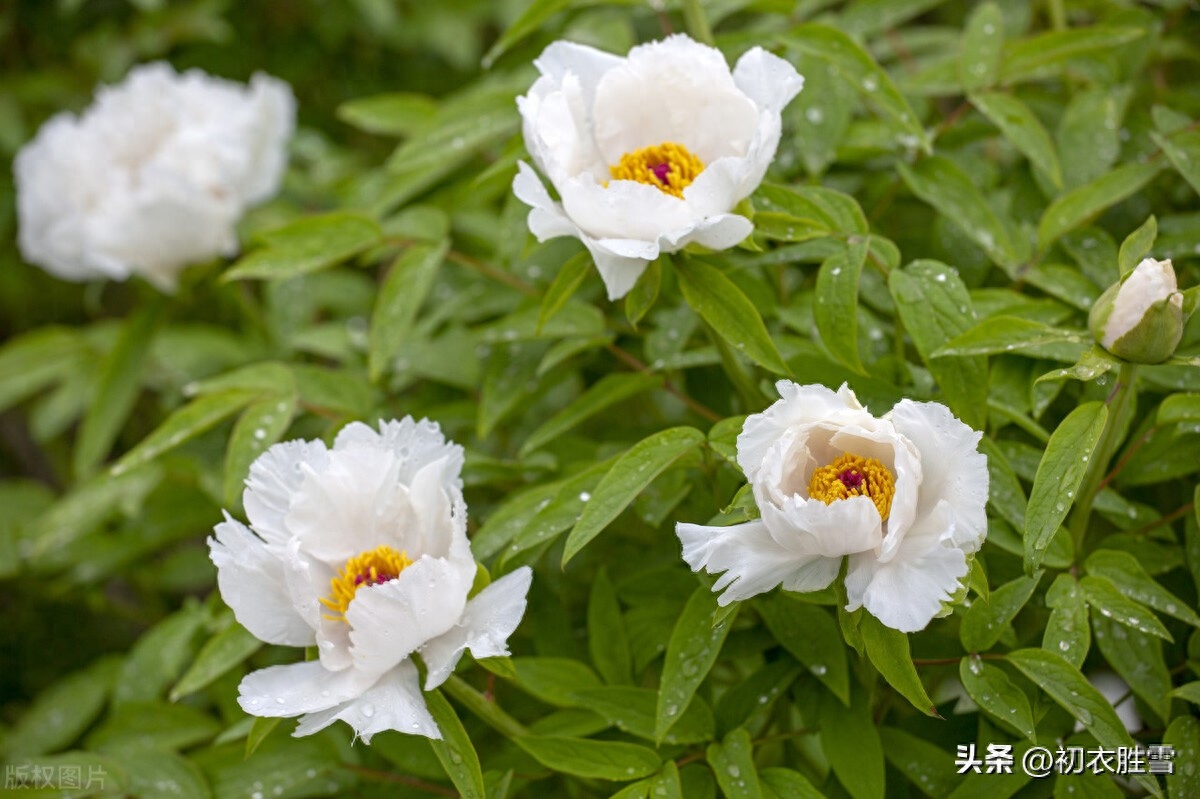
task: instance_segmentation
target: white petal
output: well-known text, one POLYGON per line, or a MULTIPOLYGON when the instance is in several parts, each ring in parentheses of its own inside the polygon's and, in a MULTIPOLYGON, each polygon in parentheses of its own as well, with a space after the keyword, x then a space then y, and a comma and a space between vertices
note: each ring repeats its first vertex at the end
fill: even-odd
POLYGON ((215 538, 209 538, 210 557, 218 570, 218 585, 223 599, 234 612, 235 619, 256 637, 268 643, 295 646, 308 646, 314 643, 313 629, 297 610, 293 603, 280 553, 269 550, 266 544, 243 525, 226 515, 226 521, 215 526, 215 538))
POLYGON ((381 677, 372 687, 359 697, 331 709, 308 714, 304 717, 293 734, 298 737, 315 733, 337 720, 343 720, 354 729, 357 737, 369 744, 373 735, 388 729, 410 734, 417 734, 434 739, 441 739, 441 734, 428 710, 419 687, 417 669, 410 661, 405 661, 381 677))
POLYGON ((625 59, 589 46, 566 41, 556 41, 548 46, 533 63, 540 73, 551 81, 553 85, 558 85, 569 75, 577 77, 587 106, 591 107, 594 101, 595 90, 600 80, 607 71, 622 64, 625 59))
POLYGON ((1177 290, 1177 278, 1170 259, 1159 261, 1152 258, 1144 258, 1120 286, 1104 331, 1102 345, 1108 349, 1115 344, 1116 340, 1135 327, 1143 318, 1154 303, 1167 299, 1177 290))
POLYGON ((554 91, 545 91, 546 78, 540 79, 529 97, 519 99, 518 106, 523 118, 523 132, 532 156, 554 182, 565 177, 588 172, 601 181, 610 178, 610 171, 595 142, 592 132, 590 99, 585 99, 578 75, 566 74, 554 91))
POLYGON ((662 252, 675 252, 693 243, 715 250, 723 250, 735 246, 749 236, 753 229, 752 223, 744 217, 733 214, 718 214, 704 219, 685 231, 675 231, 659 237, 659 244, 662 252))
POLYGON ((616 300, 622 298, 631 290, 647 267, 650 261, 646 259, 625 257, 614 253, 605 247, 605 240, 583 239, 592 255, 597 268, 606 287, 608 300, 616 300))
POLYGON ((429 641, 445 633, 462 619, 474 569, 467 576, 460 565, 445 559, 424 557, 405 569, 398 578, 378 585, 360 587, 345 614, 350 626, 351 653, 358 669, 378 674, 392 668, 429 641))
POLYGON ((444 682, 450 675, 465 649, 470 649, 475 658, 503 656, 508 654, 507 640, 519 624, 526 608, 526 600, 532 577, 532 570, 526 565, 490 584, 468 602, 461 621, 448 632, 426 643, 420 652, 427 668, 426 690, 432 690, 444 682))
POLYGON ((953 544, 953 512, 946 503, 941 503, 928 518, 937 521, 925 530, 912 529, 893 557, 889 562, 881 562, 870 552, 852 556, 845 582, 848 596, 847 610, 854 610, 861 606, 886 625, 903 632, 915 632, 925 627, 959 588, 959 582, 968 571, 964 551, 953 544))
POLYGON ((711 574, 725 573, 714 586, 714 591, 725 589, 718 603, 724 605, 763 593, 786 581, 797 590, 817 590, 828 585, 837 574, 839 560, 822 563, 826 559, 816 555, 801 555, 780 545, 760 520, 727 527, 714 527, 680 523, 675 528, 683 548, 683 558, 694 571, 704 569, 711 574))
POLYGON ((253 672, 244 677, 239 686, 239 704, 249 714, 266 717, 292 717, 330 708, 360 696, 375 683, 377 675, 371 675, 351 669, 342 671, 329 671, 318 661, 307 661, 287 665, 273 666, 253 672))
POLYGON ((464 459, 462 446, 447 441, 438 424, 427 419, 415 420, 409 415, 400 420, 381 421, 378 432, 363 423, 351 423, 340 431, 334 443, 334 450, 358 448, 379 449, 390 452, 399 461, 398 478, 404 485, 411 485, 417 473, 430 464, 442 461, 447 485, 462 486, 460 475, 464 459))
POLYGON ((625 63, 606 71, 597 86, 593 111, 596 141, 609 164, 616 164, 623 154, 645 147, 673 141, 684 145, 707 164, 722 157, 744 155, 757 127, 757 108, 736 85, 721 53, 680 34, 632 48, 625 63))
POLYGON ((789 62, 756 46, 740 57, 733 71, 733 81, 760 109, 780 112, 803 89, 804 79, 789 62))
POLYGON ((243 501, 247 516, 257 533, 272 543, 284 546, 292 536, 286 527, 285 519, 293 496, 298 490, 304 478, 300 464, 305 464, 318 471, 326 466, 328 453, 325 444, 321 440, 311 441, 296 440, 276 444, 270 447, 252 463, 243 494, 243 501))
POLYGON ((948 408, 938 403, 923 403, 901 400, 888 415, 898 432, 913 444, 919 452, 922 473, 919 499, 914 526, 921 524, 923 519, 930 516, 943 500, 951 510, 950 522, 954 531, 954 544, 968 553, 977 551, 987 531, 986 508, 989 486, 986 456, 976 451, 982 434, 955 418, 948 408))
POLYGON ((697 220, 686 202, 662 191, 657 187, 629 180, 613 180, 606 186, 596 182, 590 175, 585 174, 561 182, 558 186, 566 214, 588 236, 599 239, 627 239, 647 241, 656 241, 659 236, 669 231, 690 229, 697 220))
POLYGON ((836 501, 827 505, 821 501, 792 496, 786 499, 781 507, 767 500, 758 500, 763 522, 775 540, 795 551, 837 559, 845 555, 872 550, 882 541, 882 531, 879 513, 870 498, 859 496, 836 501))
POLYGON ((529 165, 522 161, 518 165, 518 174, 514 177, 513 190, 516 197, 531 207, 528 217, 528 223, 530 230, 540 242, 563 236, 582 237, 578 227, 567 217, 560 204, 553 201, 542 183, 529 165))

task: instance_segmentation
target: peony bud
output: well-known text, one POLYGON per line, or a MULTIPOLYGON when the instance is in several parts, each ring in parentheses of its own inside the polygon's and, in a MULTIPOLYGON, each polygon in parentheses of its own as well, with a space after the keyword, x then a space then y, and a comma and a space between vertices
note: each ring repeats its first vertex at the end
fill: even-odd
POLYGON ((1146 258, 1129 274, 1104 292, 1092 308, 1089 317, 1089 327, 1096 341, 1112 354, 1127 361, 1150 364, 1163 362, 1173 355, 1183 333, 1183 295, 1178 291, 1176 277, 1171 261, 1146 258))

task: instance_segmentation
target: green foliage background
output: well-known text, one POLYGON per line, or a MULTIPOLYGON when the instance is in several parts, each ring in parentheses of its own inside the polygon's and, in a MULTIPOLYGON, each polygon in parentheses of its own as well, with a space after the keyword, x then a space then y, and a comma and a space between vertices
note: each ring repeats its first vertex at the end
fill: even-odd
POLYGON ((682 797, 1112 797, 1141 789, 1197 797, 1200 543, 1195 490, 1200 461, 1200 325, 1192 320, 1175 363, 1132 370, 1093 348, 1085 331, 1089 304, 1144 255, 1173 259, 1183 288, 1200 282, 1200 15, 1189 1, 1054 0, 964 3, 935 0, 720 0, 687 6, 612 0, 395 1, 17 0, 0 9, 0 154, 7 162, 52 112, 86 107, 95 83, 118 81, 133 63, 159 58, 243 81, 259 68, 291 82, 301 121, 284 192, 243 221, 244 257, 191 269, 175 298, 139 283, 68 285, 19 260, 10 169, 0 179, 0 751, 8 763, 103 765, 110 794, 143 796, 682 797), (281 438, 332 438, 343 423, 407 415, 431 417, 468 450, 465 478, 474 551, 494 576, 532 563, 535 581, 510 660, 468 665, 430 701, 447 743, 386 732, 365 748, 343 724, 303 740, 244 716, 234 698, 246 670, 296 659, 297 651, 260 645, 235 623, 217 594, 204 540, 225 507, 239 514, 241 482, 256 454, 281 438), (903 397, 940 400, 985 435, 991 482, 989 536, 972 574, 969 601, 909 638, 843 609, 836 591, 760 597, 714 617, 715 597, 680 560, 675 521, 736 523, 754 512, 731 454, 742 418, 767 406, 778 375, 836 387, 845 381, 879 414, 903 397), (618 52, 691 23, 699 5, 730 60, 757 43, 793 61, 808 83, 785 113, 785 135, 768 181, 756 195, 753 247, 657 262, 625 301, 611 304, 578 241, 533 242, 509 185, 523 151, 514 99, 533 82, 532 58, 552 39, 569 38, 618 52), (1146 726, 1137 739, 1178 748, 1175 776, 1119 784, 1101 776, 956 775, 956 744, 1130 746, 1129 734, 1082 675, 1113 670, 1128 683, 1146 726))

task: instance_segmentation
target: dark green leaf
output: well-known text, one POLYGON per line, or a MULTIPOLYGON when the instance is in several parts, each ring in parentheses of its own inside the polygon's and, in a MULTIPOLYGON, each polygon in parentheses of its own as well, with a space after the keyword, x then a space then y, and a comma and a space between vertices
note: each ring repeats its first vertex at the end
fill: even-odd
POLYGON ((959 80, 965 90, 972 91, 989 87, 995 83, 998 78, 1004 41, 1004 28, 1002 12, 995 2, 986 2, 977 6, 969 17, 962 41, 962 49, 958 64, 959 80))
POLYGON ((883 799, 885 791, 885 762, 882 744, 878 730, 871 715, 870 704, 865 693, 858 691, 849 710, 825 698, 822 702, 820 715, 822 748, 829 760, 831 768, 841 784, 854 799, 883 799))
POLYGON ((486 794, 480 762, 474 746, 466 730, 451 705, 440 692, 435 690, 424 694, 425 702, 442 735, 441 740, 431 740, 430 744, 446 772, 463 799, 484 799, 486 794))
POLYGON ((627 684, 631 682, 632 664, 629 643, 619 602, 616 593, 605 569, 600 569, 592 583, 587 616, 589 650, 593 663, 600 674, 609 684, 627 684))
POLYGON ((537 327, 539 332, 553 316, 554 317, 573 296, 586 278, 595 268, 591 254, 585 251, 577 254, 562 264, 544 295, 538 313, 537 327))
POLYGON ((647 776, 656 772, 662 763, 661 758, 651 749, 630 743, 550 736, 525 736, 515 739, 515 743, 545 766, 560 772, 580 777, 618 781, 624 781, 647 776))
POLYGON ((261 648, 262 643, 238 623, 232 622, 205 643, 188 669, 171 690, 170 695, 171 701, 176 701, 182 697, 204 688, 231 669, 240 664, 261 648))
POLYGON ((1036 731, 1032 712, 1028 698, 1023 691, 1013 684, 1006 673, 1001 669, 983 662, 978 656, 971 655, 962 659, 959 670, 960 679, 969 696, 998 723, 1025 737, 1032 743, 1036 743, 1036 731))
POLYGON ((676 270, 681 290, 688 304, 725 340, 736 350, 770 371, 783 375, 790 374, 769 335, 758 311, 737 285, 716 268, 699 260, 676 260, 676 270))
POLYGON ((836 623, 827 610, 817 606, 788 599, 782 596, 769 596, 758 601, 756 606, 774 637, 839 698, 843 705, 849 705, 850 699, 849 674, 845 649, 836 623))
POLYGON ((531 452, 553 441, 563 434, 615 404, 661 385, 662 377, 648 373, 621 373, 606 374, 582 394, 536 429, 521 446, 520 457, 525 457, 531 452))
POLYGON ((431 287, 448 249, 448 242, 437 245, 415 245, 399 257, 389 270, 380 289, 372 314, 369 335, 369 373, 372 381, 378 382, 402 346, 431 287))
POLYGON ((1174 639, 1154 614, 1142 605, 1126 597, 1108 577, 1089 575, 1080 579, 1080 585, 1089 604, 1100 616, 1111 619, 1146 634, 1155 635, 1170 642, 1174 639))
POLYGON ((818 330, 826 346, 840 362, 856 372, 864 373, 859 354, 858 331, 858 306, 859 280, 868 250, 868 240, 860 238, 851 242, 847 247, 824 261, 818 273, 814 311, 818 330))
POLYGON ((698 688, 716 661, 735 616, 731 616, 714 626, 712 622, 717 606, 716 596, 706 586, 700 586, 693 593, 679 616, 667 645, 659 691, 655 725, 655 736, 659 741, 683 715, 698 688))
POLYGON ((976 602, 968 609, 960 628, 960 635, 964 648, 971 653, 982 652, 991 648, 1000 638, 1011 621, 1030 599, 1040 580, 1041 572, 1032 576, 1020 577, 993 591, 989 603, 976 602))
POLYGON ((707 750, 707 759, 726 799, 762 799, 762 791, 753 757, 753 746, 748 732, 742 727, 729 733, 721 743, 711 744, 707 750))
POLYGON ((1059 574, 1047 592, 1046 603, 1052 610, 1044 633, 1042 647, 1061 656, 1078 669, 1082 666, 1090 646, 1090 632, 1088 608, 1084 594, 1075 577, 1069 574, 1059 574))
POLYGON ((891 686, 907 699, 916 708, 927 715, 938 717, 936 708, 928 696, 912 661, 907 635, 884 625, 868 613, 862 613, 860 627, 869 660, 891 686))
POLYGON ((1139 191, 1156 176, 1162 167, 1156 162, 1125 164, 1057 198, 1044 213, 1038 228, 1039 249, 1046 249, 1064 234, 1077 227, 1107 208, 1123 200, 1139 191))
POLYGON ((987 92, 970 95, 971 103, 992 122, 1009 142, 1047 176, 1056 188, 1062 188, 1062 172, 1054 142, 1040 121, 1030 108, 1014 96, 999 92, 987 92))
POLYGON ((336 212, 323 215, 303 218, 263 235, 269 245, 242 258, 224 274, 223 281, 249 279, 272 279, 297 276, 330 267, 381 243, 382 232, 377 222, 369 217, 348 212, 336 212))

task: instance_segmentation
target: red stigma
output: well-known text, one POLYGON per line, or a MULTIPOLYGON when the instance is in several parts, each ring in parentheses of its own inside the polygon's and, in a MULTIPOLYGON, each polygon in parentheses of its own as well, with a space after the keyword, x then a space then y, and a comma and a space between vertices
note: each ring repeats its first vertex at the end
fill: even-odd
POLYGON ((651 167, 651 170, 658 181, 664 185, 668 185, 668 176, 670 172, 670 166, 666 163, 662 163, 651 167))
POLYGON ((864 482, 864 477, 859 473, 852 469, 847 469, 838 474, 838 480, 844 484, 848 488, 852 490, 856 490, 861 488, 864 482))

